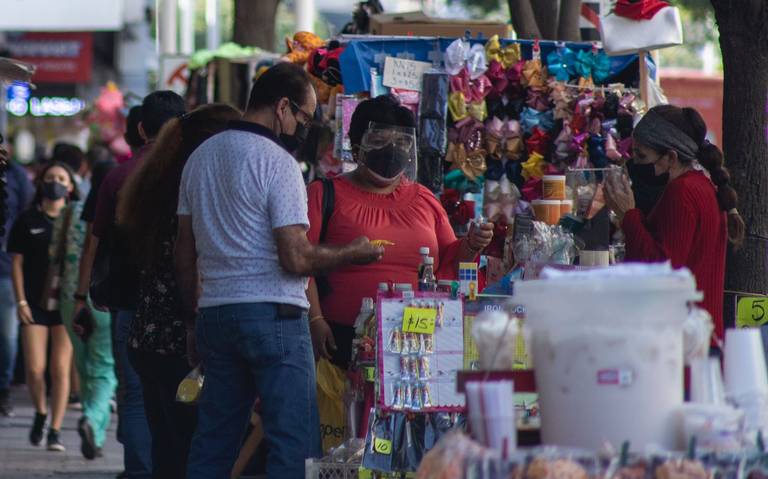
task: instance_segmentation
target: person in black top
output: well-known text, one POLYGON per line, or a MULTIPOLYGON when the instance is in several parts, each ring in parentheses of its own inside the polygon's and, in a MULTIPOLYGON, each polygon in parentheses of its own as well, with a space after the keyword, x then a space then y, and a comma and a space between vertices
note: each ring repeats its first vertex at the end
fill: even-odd
POLYGON ((48 450, 63 452, 64 448, 59 437, 59 433, 68 401, 72 346, 62 322, 57 303, 51 299, 59 297, 49 279, 49 253, 54 221, 61 213, 68 201, 79 199, 73 172, 66 164, 52 163, 43 168, 36 181, 36 192, 32 206, 17 218, 11 230, 7 249, 12 258, 12 280, 18 307, 18 318, 21 323, 26 372, 26 381, 36 412, 34 423, 29 437, 32 444, 38 446, 42 441, 44 428, 47 417, 45 370, 48 362, 52 386, 51 395, 51 407, 52 419, 47 440, 48 450), (48 356, 50 340, 50 358, 48 356))
POLYGON ((168 122, 161 131, 143 163, 129 176, 121 192, 117 210, 117 220, 134 248, 134 255, 141 264, 138 305, 128 338, 128 357, 141 381, 145 410, 152 438, 152 477, 156 479, 186 479, 187 461, 196 422, 197 408, 176 401, 176 388, 191 369, 187 352, 187 332, 180 309, 181 305, 174 268, 173 253, 177 228, 176 213, 182 172, 189 156, 204 141, 227 128, 228 122, 241 118, 241 112, 225 104, 209 104, 168 122))

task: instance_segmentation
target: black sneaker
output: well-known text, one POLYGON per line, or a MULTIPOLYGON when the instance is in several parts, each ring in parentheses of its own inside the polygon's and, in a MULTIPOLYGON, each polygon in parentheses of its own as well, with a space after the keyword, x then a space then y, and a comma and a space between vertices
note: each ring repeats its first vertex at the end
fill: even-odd
POLYGON ((10 402, 9 391, 7 390, 0 390, 0 416, 7 417, 16 417, 12 406, 10 402))
POLYGON ((93 460, 97 457, 101 457, 101 450, 96 446, 94 438, 94 433, 91 425, 87 418, 83 416, 78 423, 78 430, 81 440, 81 452, 84 457, 89 460, 93 460))
POLYGON ((69 396, 68 404, 68 408, 75 410, 81 410, 83 409, 81 401, 78 394, 73 394, 69 396))
POLYGON ((47 415, 45 414, 36 413, 33 425, 29 435, 29 439, 31 444, 38 447, 41 443, 43 438, 45 424, 47 419, 47 415))
POLYGON ((47 438, 47 449, 50 451, 62 452, 66 450, 60 439, 59 431, 50 428, 47 438))

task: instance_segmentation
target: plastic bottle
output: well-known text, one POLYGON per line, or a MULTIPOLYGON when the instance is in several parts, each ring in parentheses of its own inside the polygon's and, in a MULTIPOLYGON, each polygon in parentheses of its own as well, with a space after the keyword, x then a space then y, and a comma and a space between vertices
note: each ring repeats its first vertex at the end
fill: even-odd
POLYGON ((418 277, 421 278, 426 259, 429 255, 431 250, 427 247, 421 247, 420 246, 419 253, 421 257, 421 261, 418 270, 418 277))
POLYGON ((436 289, 436 279, 434 273, 434 257, 426 257, 422 273, 419 278, 418 287, 419 285, 419 291, 426 292, 434 292, 436 289))
POLYGON ((362 299, 362 303, 360 311, 355 321, 354 325, 355 331, 358 336, 362 334, 365 326, 366 321, 374 314, 374 300, 369 297, 365 297, 362 299))

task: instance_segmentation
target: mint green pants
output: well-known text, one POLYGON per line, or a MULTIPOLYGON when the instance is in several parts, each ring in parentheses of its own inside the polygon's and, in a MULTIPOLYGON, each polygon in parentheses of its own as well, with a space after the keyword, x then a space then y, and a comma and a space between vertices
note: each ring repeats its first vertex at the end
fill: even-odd
POLYGON ((103 445, 111 417, 111 407, 110 402, 114 394, 117 383, 114 371, 114 360, 112 348, 111 317, 109 313, 98 311, 91 306, 91 311, 95 321, 95 330, 88 340, 84 342, 73 332, 72 325, 75 303, 71 300, 63 300, 59 302, 63 321, 73 345, 75 363, 80 379, 80 397, 83 408, 83 413, 90 423, 93 429, 95 442, 99 448, 103 445))

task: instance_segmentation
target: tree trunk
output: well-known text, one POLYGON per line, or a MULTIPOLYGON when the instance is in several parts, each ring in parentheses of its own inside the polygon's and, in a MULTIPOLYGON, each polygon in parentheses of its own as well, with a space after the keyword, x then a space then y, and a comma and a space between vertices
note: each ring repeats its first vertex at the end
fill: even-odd
POLYGON ((508 0, 511 20, 514 28, 519 38, 524 39, 530 39, 541 38, 541 34, 531 5, 531 0, 508 0))
MULTIPOLYGON (((711 0, 719 28, 724 67, 723 135, 725 161, 732 174, 732 183, 739 195, 741 202, 739 210, 746 223, 747 233, 744 246, 739 251, 730 251, 727 258, 726 289, 741 292, 768 294, 768 176, 768 145, 766 141, 766 96, 768 92, 768 57, 764 54, 768 46, 768 8, 763 0, 740 1, 736 7, 731 0, 711 0)), ((733 324, 735 302, 733 295, 726 295, 724 317, 728 326, 733 324)))
POLYGON ((234 31, 233 35, 235 43, 244 46, 253 46, 262 48, 269 51, 275 51, 275 26, 277 10, 280 0, 235 0, 234 31))
POLYGON ((560 0, 530 0, 536 22, 538 26, 543 39, 550 40, 557 40, 558 16, 560 0))
POLYGON ((580 25, 581 9, 581 0, 562 0, 560 7, 560 12, 557 39, 561 41, 581 41, 580 25))

